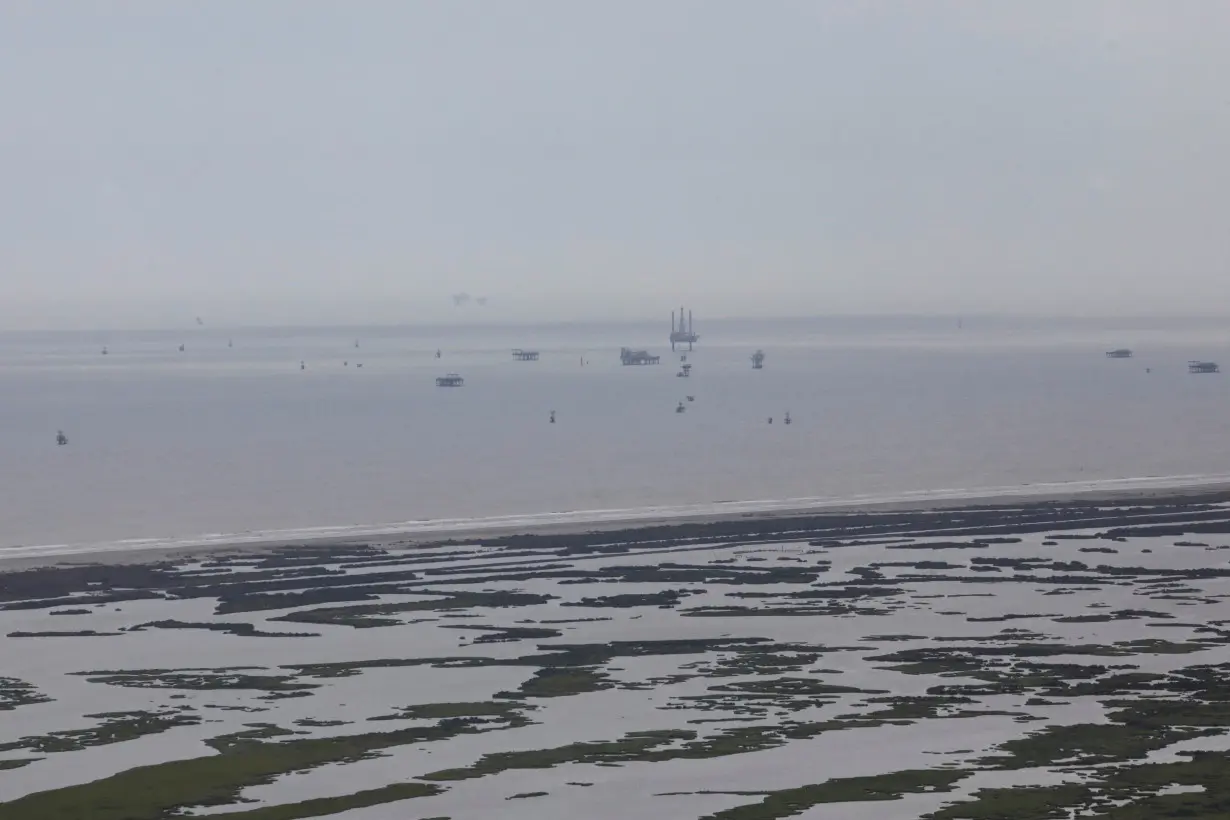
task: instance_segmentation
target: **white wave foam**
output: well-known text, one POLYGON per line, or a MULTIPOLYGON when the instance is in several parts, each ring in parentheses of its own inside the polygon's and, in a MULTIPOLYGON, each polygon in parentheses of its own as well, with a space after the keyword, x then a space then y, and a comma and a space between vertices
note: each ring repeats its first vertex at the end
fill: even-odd
POLYGON ((0 548, 0 560, 187 548, 396 536, 440 536, 496 530, 529 531, 544 527, 648 522, 780 512, 795 512, 879 505, 984 500, 999 498, 1064 496, 1073 494, 1128 491, 1173 490, 1230 484, 1230 474, 1200 474, 1038 483, 991 487, 934 489, 885 494, 712 502, 698 504, 586 510, 470 518, 432 519, 387 523, 204 534, 189 537, 132 539, 104 542, 41 545, 0 548))

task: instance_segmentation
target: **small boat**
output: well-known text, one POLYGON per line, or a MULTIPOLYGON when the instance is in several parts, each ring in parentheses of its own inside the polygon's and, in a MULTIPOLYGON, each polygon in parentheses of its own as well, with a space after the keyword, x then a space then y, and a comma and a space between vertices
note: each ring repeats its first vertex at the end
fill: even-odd
POLYGON ((763 369, 763 366, 765 355, 762 350, 758 350, 751 356, 752 365, 753 369, 763 369))
POLYGON ((681 370, 676 373, 677 377, 685 378, 690 377, 690 373, 692 365, 690 364, 683 364, 681 370))
POLYGON ((784 416, 783 423, 789 425, 793 422, 788 411, 784 416))
POLYGON ((105 346, 104 346, 101 351, 101 355, 108 355, 109 352, 107 347, 105 346))
POLYGON ((688 402, 694 402, 694 396, 690 395, 689 394, 686 398, 688 402))
POLYGON ((179 348, 179 352, 184 352, 185 350, 185 344, 180 344, 178 350, 179 348))
POLYGON ((68 444, 68 439, 62 430, 57 432, 56 441, 57 445, 63 446, 68 444))
POLYGON ((549 418, 549 423, 553 424, 556 423, 556 414, 554 410, 551 410, 549 418))
POLYGON ((685 413, 686 408, 683 402, 679 402, 675 410, 676 413, 685 413))

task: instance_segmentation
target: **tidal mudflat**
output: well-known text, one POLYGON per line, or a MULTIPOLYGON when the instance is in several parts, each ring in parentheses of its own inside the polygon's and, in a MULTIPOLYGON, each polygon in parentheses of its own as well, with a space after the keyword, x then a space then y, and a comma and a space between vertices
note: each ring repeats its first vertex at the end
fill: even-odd
POLYGON ((36 820, 135 820, 214 815, 241 820, 432 818, 601 818, 1042 820, 1046 818, 1225 818, 1230 803, 1230 497, 1213 495, 740 520, 589 533, 516 536, 429 544, 403 542, 310 544, 171 556, 160 562, 39 567, 0 574, 0 816, 36 820))

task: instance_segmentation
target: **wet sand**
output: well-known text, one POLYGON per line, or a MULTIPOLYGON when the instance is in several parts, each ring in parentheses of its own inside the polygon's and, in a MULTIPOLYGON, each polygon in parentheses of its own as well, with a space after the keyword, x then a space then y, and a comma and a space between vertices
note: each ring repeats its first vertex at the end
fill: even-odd
POLYGON ((815 526, 820 522, 831 524, 833 516, 846 516, 850 526, 859 526, 851 517, 927 511, 957 511, 965 509, 1047 508, 1072 505, 1087 506, 1103 504, 1121 508, 1137 505, 1185 505, 1230 502, 1230 486, 1223 482, 1174 488, 1118 489, 1047 493, 1028 492, 927 501, 911 500, 837 503, 821 508, 780 509, 770 512, 738 512, 584 523, 559 523, 510 527, 477 526, 473 528, 419 529, 411 533, 386 532, 376 536, 325 537, 294 539, 245 540, 232 543, 200 543, 174 547, 156 546, 100 551, 85 546, 48 549, 45 554, 30 555, 24 548, 0 549, 0 572, 55 565, 89 563, 144 563, 183 559, 214 554, 274 550, 295 545, 344 546, 359 544, 384 545, 449 541, 489 540, 521 535, 559 536, 607 533, 613 538, 630 537, 634 533, 663 528, 679 528, 713 537, 733 537, 751 530, 769 533, 776 529, 787 533, 815 526))

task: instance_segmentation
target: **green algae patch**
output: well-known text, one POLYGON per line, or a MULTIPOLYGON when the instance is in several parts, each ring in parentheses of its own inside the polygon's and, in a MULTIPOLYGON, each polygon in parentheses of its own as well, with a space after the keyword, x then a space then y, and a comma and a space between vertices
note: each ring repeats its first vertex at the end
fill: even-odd
POLYGON ((433 592, 430 597, 408 602, 384 604, 368 604, 310 609, 270 618, 271 621, 344 626, 365 628, 402 625, 402 620, 397 615, 414 612, 468 610, 530 606, 550 602, 555 596, 503 591, 485 592, 462 591, 450 592, 433 592))
MULTIPOLYGON (((1073 816, 1072 812, 1075 807, 1088 805, 1092 797, 1092 791, 1084 785, 1062 784, 1053 786, 1027 786, 1003 789, 984 789, 977 792, 973 800, 952 805, 925 816, 925 820, 1066 820, 1073 816)), ((1076 815, 1086 817, 1092 815, 1076 815)))
POLYGON ((24 750, 45 754, 80 750, 95 746, 108 745, 164 732, 176 727, 198 725, 202 720, 198 716, 172 712, 134 712, 91 715, 85 717, 103 719, 97 726, 86 729, 53 732, 45 735, 24 737, 19 740, 0 744, 0 752, 24 750))
POLYGON ((866 777, 838 778, 823 783, 796 788, 770 792, 742 792, 737 794, 764 796, 760 802, 736 807, 705 816, 702 820, 773 820, 797 815, 817 805, 835 803, 896 800, 907 794, 951 791, 956 783, 970 775, 968 771, 908 770, 892 773, 866 777))
POLYGON ((437 703, 414 705, 405 707, 397 714, 372 717, 369 721, 379 721, 413 719, 435 719, 493 717, 512 719, 524 709, 533 707, 505 702, 454 702, 452 703, 437 703))
POLYGON ((22 768, 32 763, 36 762, 43 758, 25 758, 21 759, 0 759, 0 771, 11 770, 22 768))
POLYGON ((274 696, 303 695, 320 687, 316 684, 298 683, 292 676, 247 674, 244 670, 145 670, 72 673, 86 677, 90 683, 95 683, 134 688, 192 690, 251 690, 264 692, 274 696))
POLYGON ((685 730, 630 733, 620 740, 581 742, 540 750, 504 752, 485 755, 471 767, 443 770, 424 775, 418 779, 432 781, 453 781, 477 778, 512 770, 545 769, 569 763, 595 764, 627 762, 643 759, 650 751, 677 740, 690 740, 696 737, 696 732, 685 730))
POLYGON ((52 699, 42 694, 32 684, 16 678, 0 677, 0 711, 12 710, 24 706, 51 702, 52 699))
POLYGON ((857 728, 870 728, 885 725, 885 720, 845 720, 814 722, 787 722, 777 725, 739 727, 701 738, 694 730, 653 730, 629 733, 619 740, 579 742, 545 749, 495 753, 484 756, 471 766, 434 772, 419 778, 430 781, 452 781, 472 779, 514 770, 543 769, 571 763, 611 766, 626 763, 708 759, 755 752, 783 746, 793 740, 810 739, 826 732, 857 728))
POLYGON ((521 640, 527 640, 548 639, 561 637, 563 633, 556 629, 540 627, 526 627, 522 626, 502 627, 483 625, 440 625, 445 629, 477 631, 482 633, 472 641, 477 644, 482 643, 511 642, 521 640))
POLYGON ((926 816, 925 820, 1062 820, 1073 816, 1106 820, 1221 820, 1230 815, 1230 754, 1223 752, 1181 753, 1187 759, 1176 762, 1132 765, 1094 770, 1086 783, 978 790, 972 799, 953 804, 926 816), (1181 793, 1161 793, 1174 786, 1185 787, 1181 793))
POLYGON ((40 632, 26 631, 15 631, 7 634, 7 638, 50 638, 73 637, 109 637, 122 636, 124 632, 101 632, 93 630, 82 630, 78 631, 44 631, 40 632))
MULTIPOLYGON (((526 719, 516 716, 506 721, 494 722, 477 719, 449 719, 434 726, 347 736, 270 741, 262 738, 285 736, 289 731, 268 725, 210 741, 219 754, 135 768, 91 783, 28 795, 0 805, 0 816, 36 820, 163 820, 181 808, 235 804, 245 788, 268 784, 282 775, 327 765, 368 759, 390 748, 527 725, 526 719)), ((350 808, 337 798, 228 814, 246 820, 282 820, 318 816, 350 808)), ((424 784, 402 784, 399 791, 377 790, 363 794, 367 800, 380 796, 380 802, 438 793, 438 789, 424 784)))
POLYGON ((495 696, 505 698, 542 697, 559 697, 600 691, 616 686, 606 674, 589 667, 573 668, 563 668, 549 667, 539 670, 515 692, 502 692, 495 696))
POLYGON ((979 764, 990 768, 1013 769, 1057 766, 1090 766, 1134 760, 1178 742, 1219 733, 1215 730, 1162 727, 1139 724, 1108 723, 1051 726, 1029 736, 1005 742, 999 748, 1005 757, 985 757, 979 764))
POLYGON ((152 629, 200 630, 218 632, 244 637, 289 638, 318 637, 320 633, 302 632, 271 632, 258 629, 255 625, 245 622, 184 622, 176 620, 162 620, 139 624, 129 628, 127 632, 136 632, 152 629))
POLYGON ((298 820, 333 815, 341 812, 386 804, 421 797, 433 796, 442 792, 441 788, 430 784, 412 783, 400 783, 376 789, 368 790, 344 796, 314 799, 295 803, 264 807, 247 811, 229 812, 221 816, 243 820, 298 820))

